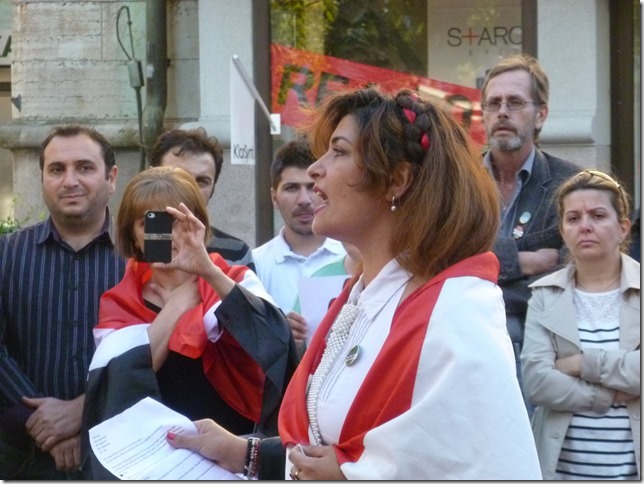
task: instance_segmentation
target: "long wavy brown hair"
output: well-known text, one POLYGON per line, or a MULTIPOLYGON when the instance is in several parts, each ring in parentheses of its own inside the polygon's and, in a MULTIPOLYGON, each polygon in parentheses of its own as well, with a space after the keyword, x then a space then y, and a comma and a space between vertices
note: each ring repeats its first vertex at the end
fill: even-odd
POLYGON ((430 277, 465 258, 490 250, 496 236, 499 219, 498 192, 491 177, 483 165, 481 156, 465 129, 441 106, 423 99, 410 90, 402 90, 393 96, 385 94, 374 88, 337 92, 327 97, 303 129, 309 137, 313 153, 317 158, 327 151, 331 135, 341 120, 348 115, 353 116, 360 128, 355 148, 364 174, 363 179, 356 189, 365 190, 377 197, 385 195, 397 171, 406 163, 411 168, 413 179, 407 191, 399 200, 395 226, 390 248, 401 265, 414 274, 430 277), (410 121, 411 111, 415 114, 414 121, 410 121))

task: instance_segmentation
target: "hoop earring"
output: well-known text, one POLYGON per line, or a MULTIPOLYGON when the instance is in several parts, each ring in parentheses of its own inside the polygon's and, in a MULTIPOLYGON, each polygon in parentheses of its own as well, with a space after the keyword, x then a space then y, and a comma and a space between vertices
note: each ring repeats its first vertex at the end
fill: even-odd
POLYGON ((390 208, 391 212, 393 212, 397 211, 398 208, 395 201, 395 196, 392 196, 391 204, 390 208))

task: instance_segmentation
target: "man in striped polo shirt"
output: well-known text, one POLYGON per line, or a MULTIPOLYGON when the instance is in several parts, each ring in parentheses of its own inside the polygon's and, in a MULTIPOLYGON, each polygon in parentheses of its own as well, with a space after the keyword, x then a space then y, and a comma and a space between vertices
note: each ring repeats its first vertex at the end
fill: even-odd
POLYGON ((94 351, 93 328, 96 323, 100 296, 123 277, 125 262, 115 253, 108 202, 115 190, 117 171, 113 150, 101 134, 84 126, 71 125, 56 127, 40 146, 40 163, 43 199, 51 215, 45 220, 0 238, 0 479, 33 479, 38 480, 83 478, 80 463, 80 431, 87 371, 94 351))

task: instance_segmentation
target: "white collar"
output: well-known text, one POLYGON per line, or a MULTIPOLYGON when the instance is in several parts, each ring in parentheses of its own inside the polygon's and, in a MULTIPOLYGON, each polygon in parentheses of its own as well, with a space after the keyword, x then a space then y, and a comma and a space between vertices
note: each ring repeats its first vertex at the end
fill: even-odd
POLYGON ((400 298, 407 284, 413 275, 409 272, 400 266, 396 259, 392 259, 386 264, 366 288, 365 288, 362 274, 359 279, 353 287, 348 299, 349 303, 362 305, 366 314, 369 319, 374 319, 381 310, 395 297, 400 298))
POLYGON ((341 242, 337 241, 337 240, 326 237, 322 245, 320 245, 310 256, 303 256, 292 251, 285 239, 284 234, 284 227, 282 227, 277 237, 278 246, 279 250, 275 252, 275 259, 277 263, 283 263, 287 258, 291 258, 301 260, 307 260, 325 252, 337 255, 338 257, 347 254, 341 242))

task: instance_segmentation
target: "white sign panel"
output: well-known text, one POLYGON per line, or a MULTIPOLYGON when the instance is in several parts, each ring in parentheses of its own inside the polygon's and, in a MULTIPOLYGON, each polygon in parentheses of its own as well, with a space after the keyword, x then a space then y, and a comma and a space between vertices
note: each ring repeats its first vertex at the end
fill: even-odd
POLYGON ((346 280, 351 277, 347 275, 341 275, 337 276, 324 276, 299 279, 299 293, 301 313, 307 322, 308 328, 307 344, 310 343, 313 334, 328 310, 331 304, 340 293, 346 280))
POLYGON ((255 118, 254 114, 255 106, 255 100, 250 91, 246 86, 243 78, 232 58, 230 62, 231 122, 231 164, 255 165, 255 118))

